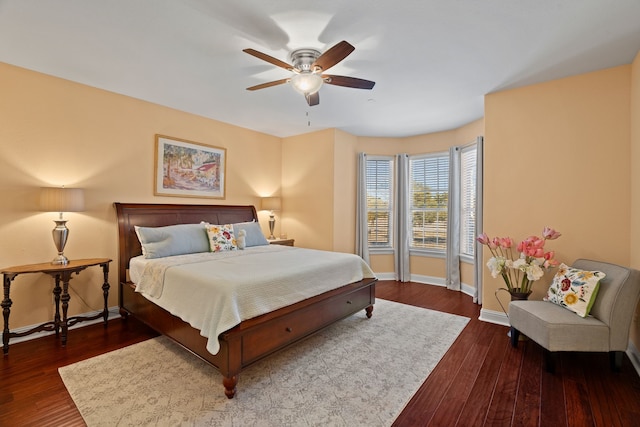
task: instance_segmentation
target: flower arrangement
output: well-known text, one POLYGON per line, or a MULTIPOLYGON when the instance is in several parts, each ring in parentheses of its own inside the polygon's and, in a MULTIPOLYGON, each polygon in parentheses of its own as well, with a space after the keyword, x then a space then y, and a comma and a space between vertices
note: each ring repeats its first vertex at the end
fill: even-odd
POLYGON ((550 227, 544 227, 542 237, 530 236, 516 245, 516 252, 513 251, 514 241, 509 237, 496 237, 492 239, 485 233, 478 236, 477 241, 488 247, 492 255, 487 264, 492 276, 496 278, 501 275, 509 292, 531 293, 533 282, 541 278, 546 270, 559 264, 554 258, 556 252, 552 251, 545 252, 544 247, 547 240, 554 240, 560 237, 560 233, 550 227))

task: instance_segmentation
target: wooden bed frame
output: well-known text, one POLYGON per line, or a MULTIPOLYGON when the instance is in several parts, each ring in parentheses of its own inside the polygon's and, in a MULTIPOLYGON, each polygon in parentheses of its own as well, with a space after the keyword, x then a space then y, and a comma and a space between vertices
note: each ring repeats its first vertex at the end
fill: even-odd
POLYGON ((156 227, 177 224, 207 222, 214 224, 236 223, 257 220, 255 206, 150 204, 115 203, 118 221, 119 241, 119 255, 118 264, 120 313, 125 318, 131 314, 159 332, 169 337, 214 366, 222 373, 225 393, 229 399, 235 396, 239 373, 246 367, 270 354, 312 334, 337 321, 364 309, 367 317, 371 317, 375 300, 375 284, 378 279, 366 279, 345 285, 339 288, 246 321, 219 335, 220 350, 215 356, 206 350, 207 338, 200 335, 199 331, 177 317, 135 292, 127 273, 130 259, 143 253, 133 226, 156 227))

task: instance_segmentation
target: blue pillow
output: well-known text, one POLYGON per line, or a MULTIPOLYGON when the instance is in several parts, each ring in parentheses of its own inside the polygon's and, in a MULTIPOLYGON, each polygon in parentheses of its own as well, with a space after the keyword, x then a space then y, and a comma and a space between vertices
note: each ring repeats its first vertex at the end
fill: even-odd
POLYGON ((135 230, 141 243, 143 254, 148 259, 202 252, 209 252, 209 244, 206 229, 204 224, 180 224, 162 227, 141 227, 135 226, 135 230))
POLYGON ((245 247, 259 246, 264 245, 269 245, 269 243, 262 232, 259 223, 254 221, 255 222, 246 222, 233 224, 234 233, 237 237, 240 230, 245 230, 245 247))

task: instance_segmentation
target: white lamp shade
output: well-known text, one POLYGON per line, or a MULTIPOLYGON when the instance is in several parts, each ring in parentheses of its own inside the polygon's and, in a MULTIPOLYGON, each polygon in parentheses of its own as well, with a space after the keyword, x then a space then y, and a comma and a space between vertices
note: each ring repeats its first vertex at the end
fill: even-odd
POLYGON ((40 197, 40 207, 42 211, 55 212, 79 212, 84 210, 84 193, 83 189, 77 188, 53 187, 48 187, 44 188, 41 188, 40 197))
POLYGON ((263 210, 277 211, 281 210, 281 198, 279 197, 266 197, 261 199, 261 206, 263 210))

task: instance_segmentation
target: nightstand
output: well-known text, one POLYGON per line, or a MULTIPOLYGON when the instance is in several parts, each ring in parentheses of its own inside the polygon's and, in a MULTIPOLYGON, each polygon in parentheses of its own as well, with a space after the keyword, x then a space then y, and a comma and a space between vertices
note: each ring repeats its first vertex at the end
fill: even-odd
POLYGON ((268 240, 270 244, 282 245, 289 246, 294 246, 294 239, 285 239, 275 238, 277 239, 269 240, 268 240))
POLYGON ((62 346, 66 346, 68 327, 82 321, 93 320, 102 317, 106 328, 108 317, 108 295, 110 286, 108 281, 109 263, 113 260, 105 258, 94 258, 90 259, 72 260, 65 265, 48 263, 34 264, 10 267, 0 271, 3 275, 4 289, 4 298, 1 303, 4 317, 4 326, 2 336, 4 354, 7 355, 9 350, 9 341, 11 337, 20 337, 41 331, 55 331, 57 336, 61 331, 62 346), (10 298, 10 287, 13 281, 17 276, 30 273, 43 273, 52 276, 56 282, 53 291, 55 303, 55 313, 54 320, 35 327, 25 332, 11 332, 9 328, 9 319, 12 302, 10 298), (102 286, 104 301, 103 311, 91 316, 76 316, 68 318, 67 313, 70 297, 68 292, 69 282, 74 274, 77 275, 82 271, 91 266, 101 266, 103 274, 103 282, 102 286), (62 302, 62 317, 60 313, 60 302, 62 302))

